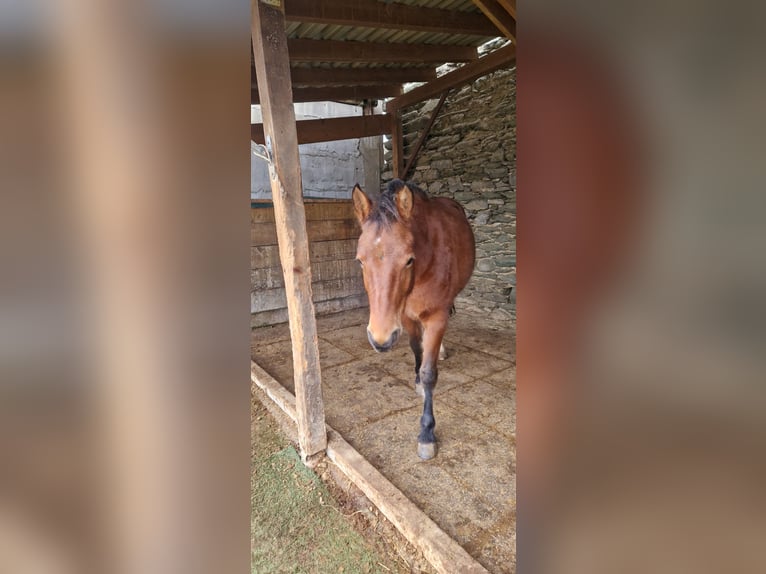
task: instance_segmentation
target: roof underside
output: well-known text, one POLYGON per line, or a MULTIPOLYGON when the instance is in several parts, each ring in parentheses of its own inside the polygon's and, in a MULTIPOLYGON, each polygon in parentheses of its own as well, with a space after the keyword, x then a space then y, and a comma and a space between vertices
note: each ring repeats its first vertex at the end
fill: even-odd
MULTIPOLYGON (((284 0, 288 49, 290 56, 294 101, 342 101, 355 104, 399 96, 407 83, 427 83, 438 78, 437 69, 445 64, 470 63, 480 58, 478 48, 494 38, 505 38, 515 43, 515 0, 326 0, 319 2, 311 0, 284 0)), ((258 94, 254 66, 251 72, 253 81, 252 102, 258 103, 258 94)))

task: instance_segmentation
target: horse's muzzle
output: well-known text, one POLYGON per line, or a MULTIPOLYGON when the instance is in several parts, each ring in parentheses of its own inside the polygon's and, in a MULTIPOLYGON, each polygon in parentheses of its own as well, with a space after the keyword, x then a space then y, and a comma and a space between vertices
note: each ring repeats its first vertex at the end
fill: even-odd
POLYGON ((380 352, 386 352, 390 350, 394 345, 397 341, 401 331, 401 329, 397 328, 392 333, 388 339, 384 343, 380 344, 374 339, 372 334, 368 328, 367 330, 368 340, 375 351, 380 352))

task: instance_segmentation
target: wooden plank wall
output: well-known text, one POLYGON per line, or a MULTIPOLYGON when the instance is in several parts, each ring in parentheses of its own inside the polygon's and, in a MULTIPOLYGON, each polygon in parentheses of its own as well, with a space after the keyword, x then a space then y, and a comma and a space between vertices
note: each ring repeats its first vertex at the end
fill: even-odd
MULTIPOLYGON (((353 212, 353 203, 349 200, 307 200, 305 206, 312 276, 313 301, 318 315, 367 306, 367 301, 359 265, 355 260, 356 244, 360 231, 353 212)), ((269 202, 252 204, 251 211, 251 326, 256 327, 286 322, 288 318, 283 277, 279 256, 273 207, 269 202)))

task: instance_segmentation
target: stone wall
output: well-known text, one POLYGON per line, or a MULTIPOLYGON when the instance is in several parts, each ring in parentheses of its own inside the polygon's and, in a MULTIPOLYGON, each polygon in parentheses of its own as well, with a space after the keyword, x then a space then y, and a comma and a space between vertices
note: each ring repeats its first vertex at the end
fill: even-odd
MULTIPOLYGON (((516 246, 516 68, 495 72, 448 96, 409 177, 432 196, 452 197, 464 206, 476 236, 477 260, 472 279, 456 302, 457 308, 485 313, 496 319, 509 319, 515 316, 516 246)), ((403 118, 405 138, 405 157, 409 157, 411 148, 438 101, 431 101, 406 109, 403 118)), ((382 177, 386 182, 392 178, 390 142, 386 142, 385 164, 382 177)))

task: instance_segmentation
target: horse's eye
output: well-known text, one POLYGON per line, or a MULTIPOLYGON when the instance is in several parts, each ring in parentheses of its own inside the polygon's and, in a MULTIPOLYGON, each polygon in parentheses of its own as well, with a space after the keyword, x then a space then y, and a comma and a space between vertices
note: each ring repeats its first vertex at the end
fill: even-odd
POLYGON ((410 267, 413 263, 414 261, 414 257, 410 257, 407 262, 406 265, 406 267, 410 267))

